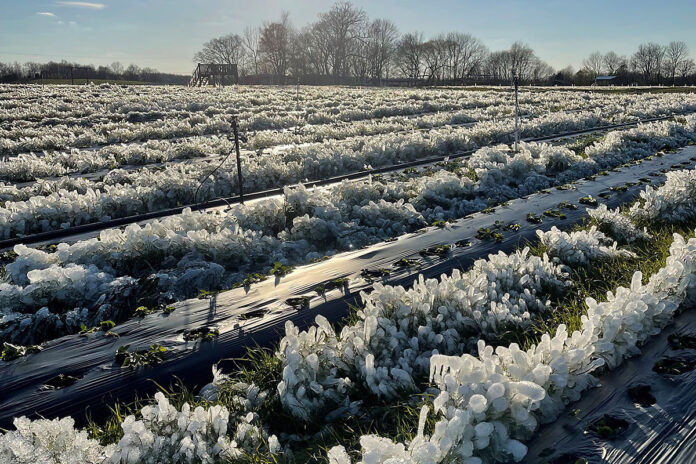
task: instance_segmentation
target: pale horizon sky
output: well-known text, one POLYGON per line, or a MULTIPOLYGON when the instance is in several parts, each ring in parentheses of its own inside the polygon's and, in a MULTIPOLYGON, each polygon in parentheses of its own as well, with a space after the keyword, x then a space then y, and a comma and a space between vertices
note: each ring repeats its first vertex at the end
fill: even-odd
MULTIPOLYGON (((208 39, 229 33, 241 33, 246 26, 259 26, 262 22, 276 20, 284 9, 289 11, 292 24, 299 28, 315 20, 319 12, 328 10, 334 2, 317 0, 115 0, 88 1, 25 0, 0 0, 0 62, 65 60, 84 64, 107 65, 117 60, 126 65, 133 63, 141 67, 153 67, 165 72, 189 74, 194 66, 192 57, 208 39)), ((387 18, 397 25, 401 33, 419 31, 430 37, 442 32, 458 31, 470 33, 481 40, 492 50, 506 49, 517 39, 529 44, 541 58, 558 70, 570 64, 577 70, 584 57, 596 50, 603 52, 613 50, 622 55, 630 56, 640 43, 653 42, 665 44, 676 39, 688 43, 692 57, 696 56, 696 34, 693 21, 696 16, 696 1, 678 0, 658 2, 643 0, 588 0, 571 2, 556 0, 429 0, 353 0, 354 5, 365 10, 370 19, 387 18)))

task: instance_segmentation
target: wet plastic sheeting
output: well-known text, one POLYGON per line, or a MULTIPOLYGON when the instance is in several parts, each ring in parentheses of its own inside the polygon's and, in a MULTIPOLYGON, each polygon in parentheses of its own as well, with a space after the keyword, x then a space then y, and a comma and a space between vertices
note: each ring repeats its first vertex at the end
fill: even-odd
MULTIPOLYGON (((432 279, 455 268, 467 268, 474 260, 500 250, 509 252, 526 240, 535 240, 535 229, 549 230, 552 226, 568 227, 586 217, 585 206, 578 203, 580 198, 589 194, 598 199, 598 194, 685 161, 692 167, 696 149, 690 147, 677 153, 655 158, 590 181, 579 182, 574 190, 554 190, 510 202, 508 206, 498 207, 493 214, 475 214, 443 229, 429 228, 425 232, 407 235, 397 240, 338 255, 327 261, 301 267, 282 279, 271 279, 252 286, 248 293, 243 288, 224 292, 211 299, 193 299, 177 304, 174 312, 168 315, 155 314, 122 323, 113 329, 121 338, 107 338, 102 333, 69 336, 47 343, 42 352, 0 365, 0 427, 9 427, 13 418, 22 415, 52 417, 72 415, 80 422, 87 408, 98 419, 115 400, 131 401, 137 393, 141 397, 156 390, 153 380, 167 387, 175 375, 189 386, 201 386, 211 381, 211 366, 221 359, 243 356, 247 347, 256 345, 269 346, 283 334, 285 321, 291 320, 301 328, 311 324, 318 313, 336 322, 348 313, 348 302, 356 303, 360 291, 370 290, 372 283, 359 277, 362 269, 390 268, 392 272, 384 282, 408 286, 420 274, 432 279), (170 350, 162 364, 144 369, 121 368, 115 361, 114 351, 121 345, 130 345, 130 350, 146 348, 153 343, 161 344, 170 350), (502 243, 474 239, 480 227, 491 227, 496 220, 521 225, 519 232, 504 231, 505 238, 502 243), (554 209, 563 201, 578 204, 578 210, 563 210, 568 218, 562 220, 544 217, 541 225, 531 224, 524 219, 530 211, 540 216, 545 210, 554 209), (212 325, 219 325, 219 335, 213 342, 183 341, 183 331, 212 325), (419 256, 419 250, 443 244, 453 244, 461 240, 471 240, 471 247, 457 247, 444 258, 419 256), (350 277, 350 284, 346 291, 332 290, 321 298, 313 291, 314 286, 340 277, 350 277), (55 391, 41 390, 43 384, 61 373, 81 377, 75 384, 55 391), (302 295, 312 296, 307 309, 294 310, 286 304, 286 299, 302 295), (391 265, 405 257, 422 259, 421 268, 397 269, 391 265), (263 311, 263 316, 241 320, 238 316, 263 311)), ((612 207, 631 200, 644 187, 635 185, 624 192, 612 192, 606 203, 612 207)), ((661 181, 661 177, 650 177, 654 183, 661 181)))
POLYGON ((696 370, 687 371, 680 375, 662 375, 653 371, 654 364, 665 357, 696 360, 696 350, 670 348, 668 337, 673 334, 683 334, 696 336, 696 307, 692 307, 676 319, 675 323, 643 347, 640 355, 627 361, 619 368, 600 377, 601 385, 584 393, 580 401, 571 404, 564 415, 558 420, 541 428, 531 442, 529 453, 524 462, 528 464, 565 462, 574 463, 579 458, 585 458, 588 463, 635 464, 687 464, 696 462, 696 370), (591 424, 604 415, 608 415, 627 421, 628 429, 611 439, 601 439, 596 434, 585 432, 591 424), (652 405, 640 406, 629 397, 629 389, 641 385, 647 385, 656 402, 652 405))

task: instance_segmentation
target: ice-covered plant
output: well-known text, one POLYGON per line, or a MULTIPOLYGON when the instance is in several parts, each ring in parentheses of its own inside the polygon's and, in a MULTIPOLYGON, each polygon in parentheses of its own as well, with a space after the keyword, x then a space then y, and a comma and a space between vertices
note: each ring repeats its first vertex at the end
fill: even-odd
POLYGON ((587 210, 589 216, 597 225, 600 230, 617 240, 620 243, 631 243, 637 240, 645 239, 650 237, 646 230, 641 231, 631 220, 630 218, 620 212, 618 208, 614 210, 608 209, 606 205, 602 204, 597 209, 587 210))
POLYGON ((544 232, 537 229, 536 233, 539 239, 540 243, 544 245, 547 253, 551 257, 557 258, 563 263, 569 265, 587 265, 596 260, 615 258, 625 258, 636 257, 635 253, 628 250, 617 249, 618 243, 598 230, 596 226, 592 226, 589 230, 582 230, 569 233, 560 231, 555 225, 550 231, 544 232))
POLYGON ((20 417, 12 421, 15 429, 0 435, 0 462, 8 464, 51 464, 55 463, 78 464, 97 464, 103 463, 107 455, 111 452, 111 448, 104 448, 95 440, 89 438, 86 431, 75 429, 73 418, 31 420, 25 417, 20 417))
POLYGON ((640 194, 640 201, 631 208, 629 214, 634 220, 651 221, 657 221, 669 223, 677 223, 689 221, 696 217, 696 169, 667 172, 666 181, 662 186, 655 188, 648 186, 640 194))

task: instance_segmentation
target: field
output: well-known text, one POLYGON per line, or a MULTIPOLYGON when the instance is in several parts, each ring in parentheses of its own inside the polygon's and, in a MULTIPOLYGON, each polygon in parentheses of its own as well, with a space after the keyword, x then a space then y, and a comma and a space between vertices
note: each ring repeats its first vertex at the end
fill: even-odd
POLYGON ((79 86, 0 85, 0 345, 0 462, 104 462, 395 463, 596 462, 606 449, 613 460, 654 458, 661 445, 633 449, 628 442, 658 443, 682 433, 645 413, 656 402, 673 419, 696 398, 688 389, 675 394, 673 384, 694 385, 693 318, 688 311, 696 301, 696 93, 661 89, 522 88, 520 92, 519 148, 515 148, 514 99, 509 89, 294 87, 195 88, 98 84, 79 86), (238 177, 232 126, 238 122, 241 138, 241 183, 238 177), (611 394, 618 398, 616 410, 601 402, 611 394), (663 402, 662 391, 681 399, 663 402))

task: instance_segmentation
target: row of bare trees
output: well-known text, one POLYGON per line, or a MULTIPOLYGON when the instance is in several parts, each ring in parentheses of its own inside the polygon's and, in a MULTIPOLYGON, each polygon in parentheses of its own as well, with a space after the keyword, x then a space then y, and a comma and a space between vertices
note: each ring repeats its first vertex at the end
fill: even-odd
POLYGON ((161 72, 151 67, 140 67, 134 64, 126 66, 117 61, 108 66, 84 65, 63 60, 59 62, 52 61, 44 63, 35 62, 17 63, 0 63, 0 82, 19 82, 23 81, 52 80, 112 80, 133 81, 168 84, 187 84, 189 79, 185 76, 161 72))
POLYGON ((639 45, 638 50, 630 57, 621 56, 612 51, 603 54, 598 51, 591 53, 583 62, 583 69, 593 76, 605 74, 623 77, 630 73, 635 74, 634 78, 645 84, 674 84, 678 82, 684 82, 696 72, 696 64, 690 56, 687 44, 682 41, 674 41, 665 46, 655 43, 648 43, 639 45))
POLYGON ((319 15, 316 21, 299 30, 293 27, 286 12, 276 22, 264 23, 260 28, 247 28, 240 34, 231 34, 210 40, 194 57, 194 62, 219 63, 238 63, 241 75, 271 74, 277 76, 326 76, 337 82, 350 78, 363 82, 401 77, 428 82, 458 81, 473 76, 485 76, 490 81, 505 81, 510 79, 514 69, 524 81, 540 82, 553 75, 553 69, 537 57, 531 48, 517 41, 509 50, 490 53, 482 42, 469 34, 453 32, 426 39, 421 32, 401 34, 396 25, 387 19, 370 20, 365 12, 346 1, 341 1, 319 15))

